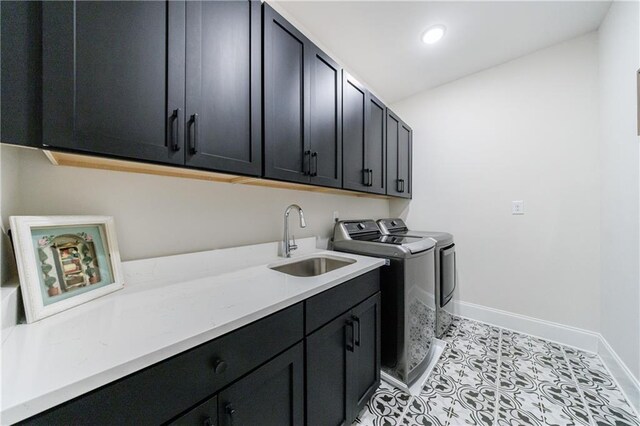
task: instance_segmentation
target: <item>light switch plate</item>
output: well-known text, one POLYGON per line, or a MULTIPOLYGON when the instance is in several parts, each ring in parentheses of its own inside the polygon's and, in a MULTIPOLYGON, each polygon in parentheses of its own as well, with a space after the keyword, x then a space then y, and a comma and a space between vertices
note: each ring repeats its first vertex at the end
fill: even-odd
POLYGON ((512 201, 512 215, 524 215, 524 201, 522 200, 516 200, 512 201))

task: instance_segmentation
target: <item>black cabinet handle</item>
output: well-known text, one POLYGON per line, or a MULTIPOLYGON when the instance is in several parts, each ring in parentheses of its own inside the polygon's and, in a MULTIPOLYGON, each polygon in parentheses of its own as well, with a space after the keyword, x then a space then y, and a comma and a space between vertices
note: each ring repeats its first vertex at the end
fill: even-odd
POLYGON ((359 347, 361 342, 361 329, 360 318, 354 315, 353 314, 352 319, 357 325, 357 338, 354 339, 354 344, 359 347))
POLYGON ((369 170, 371 169, 366 168, 364 169, 363 170, 363 185, 366 186, 370 186, 369 183, 370 177, 369 170))
POLYGON ((192 155, 197 153, 197 148, 199 133, 198 116, 197 112, 191 115, 189 124, 190 132, 190 139, 192 140, 191 151, 192 155))
POLYGON ((372 169, 368 169, 369 175, 369 182, 368 186, 373 186, 373 171, 372 169))
POLYGON ((306 150, 305 152, 304 150, 303 169, 303 174, 306 175, 311 175, 311 160, 310 155, 311 157, 311 152, 310 150, 306 150))
POLYGON ((397 179, 397 192, 403 193, 405 189, 405 187, 404 183, 405 183, 404 179, 397 179))
POLYGON ((355 337, 354 322, 351 320, 347 320, 346 324, 351 330, 351 337, 349 338, 345 332, 346 344, 346 349, 351 352, 354 352, 355 346, 355 337))
POLYGON ((312 154, 311 152, 311 158, 313 162, 313 168, 311 172, 311 176, 315 177, 318 173, 318 154, 317 152, 313 152, 312 154))
POLYGON ((236 412, 236 411, 232 406, 231 404, 227 404, 225 408, 225 410, 230 419, 230 425, 232 425, 233 426, 234 422, 234 415, 236 412))
POLYGON ((228 365, 225 361, 220 359, 216 359, 213 364, 213 369, 215 374, 220 374, 224 373, 227 369, 228 365))
POLYGON ((179 136, 179 125, 180 121, 179 118, 180 112, 180 108, 174 110, 171 116, 171 139, 170 148, 176 152, 180 150, 180 146, 178 142, 179 136))

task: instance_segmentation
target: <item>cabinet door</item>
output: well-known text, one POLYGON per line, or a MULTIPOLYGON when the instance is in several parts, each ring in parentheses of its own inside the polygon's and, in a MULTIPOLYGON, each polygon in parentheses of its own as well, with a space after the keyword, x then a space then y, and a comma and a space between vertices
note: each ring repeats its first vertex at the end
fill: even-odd
POLYGON ((306 385, 307 403, 307 425, 329 426, 350 425, 353 418, 352 410, 348 406, 348 395, 351 391, 348 376, 349 372, 352 368, 354 345, 354 325, 349 312, 338 317, 307 337, 306 342, 306 363, 307 381, 306 385))
POLYGON ((343 113, 342 117, 343 123, 343 188, 360 191, 364 191, 368 190, 368 184, 370 176, 365 167, 365 149, 366 143, 365 120, 367 108, 367 91, 360 83, 343 71, 343 113))
POLYGON ((223 391, 218 396, 219 421, 221 426, 247 426, 258 425, 271 426, 301 425, 304 421, 304 361, 303 342, 299 343, 223 391))
POLYGON ((169 423, 170 426, 185 426, 189 425, 198 426, 218 426, 218 399, 216 395, 169 423))
POLYGON ((263 28, 264 62, 264 173, 265 177, 288 181, 308 183, 310 155, 309 146, 309 108, 310 74, 306 59, 310 43, 307 38, 265 3, 263 28))
POLYGON ((260 1, 187 1, 186 6, 186 101, 187 137, 186 164, 195 167, 244 174, 257 175, 261 173, 261 21, 260 1))
POLYGON ((365 166, 368 170, 369 175, 367 192, 382 194, 386 194, 386 145, 385 141, 386 117, 386 108, 382 102, 367 91, 366 137, 365 160, 365 166))
POLYGON ((363 409, 380 384, 380 325, 381 303, 380 292, 356 306, 352 311, 352 319, 355 324, 355 361, 350 376, 354 384, 350 387, 354 390, 349 396, 349 406, 354 408, 353 418, 363 409))
POLYGON ((0 61, 1 100, 0 105, 0 126, 1 142, 20 145, 40 147, 42 140, 41 76, 42 64, 42 3, 37 1, 0 1, 0 28, 2 45, 0 61))
POLYGON ((342 104, 341 99, 342 87, 340 66, 314 45, 310 52, 309 58, 310 76, 310 172, 310 182, 317 185, 333 187, 342 187, 342 131, 341 124, 342 104))
POLYGON ((394 196, 401 196, 401 184, 399 174, 399 166, 398 161, 399 157, 398 148, 398 142, 399 130, 401 125, 401 121, 391 110, 387 110, 387 189, 387 194, 394 196))
POLYGON ((398 197, 411 198, 411 166, 412 144, 412 131, 396 114, 389 110, 387 110, 387 171, 387 194, 398 197))
POLYGON ((400 183, 400 192, 399 196, 406 198, 411 198, 412 190, 412 130, 409 126, 402 122, 401 121, 398 132, 398 176, 400 183))
POLYGON ((185 4, 181 2, 148 1, 142 2, 116 1, 75 2, 63 1, 43 3, 43 145, 158 162, 184 164, 183 140, 184 134, 185 4))

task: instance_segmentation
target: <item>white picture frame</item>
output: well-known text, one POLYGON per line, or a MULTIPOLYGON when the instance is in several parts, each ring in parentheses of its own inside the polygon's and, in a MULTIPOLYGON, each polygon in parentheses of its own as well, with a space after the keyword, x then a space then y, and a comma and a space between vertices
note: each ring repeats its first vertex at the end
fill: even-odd
POLYGON ((123 288, 124 281, 113 216, 10 216, 10 226, 27 323, 31 323, 90 301, 123 288))

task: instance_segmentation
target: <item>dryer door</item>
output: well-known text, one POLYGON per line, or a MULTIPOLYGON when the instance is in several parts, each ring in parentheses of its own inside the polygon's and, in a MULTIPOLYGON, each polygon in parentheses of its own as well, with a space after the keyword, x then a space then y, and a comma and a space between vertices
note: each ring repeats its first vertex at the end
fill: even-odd
POLYGON ((456 285, 456 271, 455 248, 455 244, 451 244, 440 251, 440 284, 441 288, 439 301, 440 307, 444 307, 452 298, 456 285))

